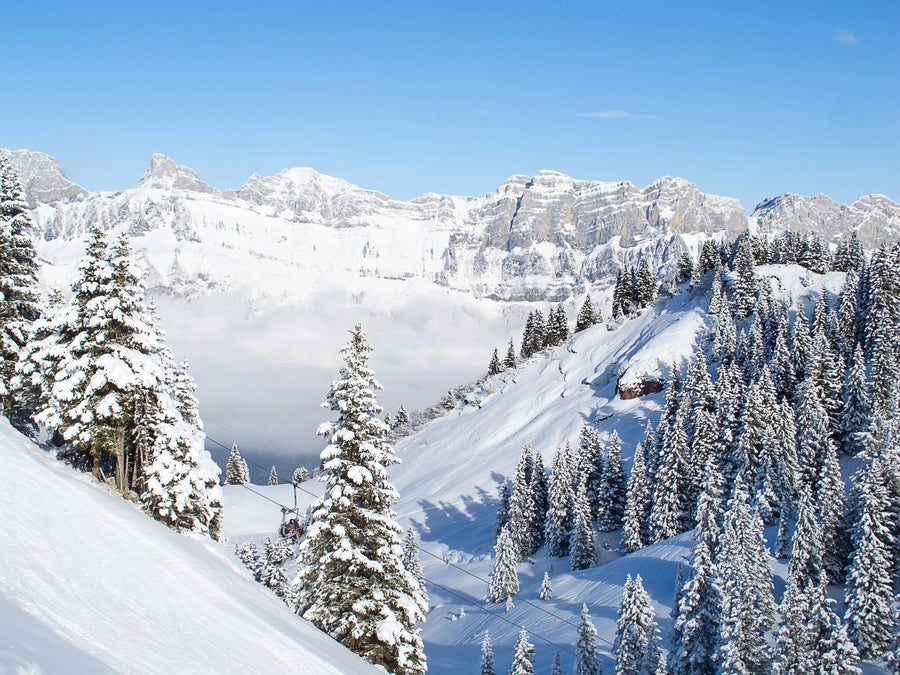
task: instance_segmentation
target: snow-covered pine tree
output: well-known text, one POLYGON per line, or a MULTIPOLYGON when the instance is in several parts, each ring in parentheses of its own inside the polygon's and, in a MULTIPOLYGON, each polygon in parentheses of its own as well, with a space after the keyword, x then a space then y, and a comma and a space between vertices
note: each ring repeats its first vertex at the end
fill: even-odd
POLYGON ((534 313, 532 310, 529 314, 526 320, 521 341, 520 352, 520 358, 524 360, 529 358, 534 353, 535 331, 534 323, 535 323, 534 313))
POLYGON ((845 628, 829 606, 833 603, 826 595, 826 576, 823 567, 823 547, 813 501, 807 489, 801 501, 791 558, 788 569, 788 581, 781 608, 783 620, 777 633, 773 669, 775 675, 806 672, 820 672, 858 674, 859 670, 853 664, 857 656, 856 649, 848 639, 845 628))
POLYGON ((480 675, 495 675, 494 662, 494 656, 490 638, 489 631, 485 630, 481 645, 480 675))
POLYGON ((791 355, 793 371, 797 381, 802 381, 808 376, 812 369, 814 356, 812 338, 802 304, 798 308, 790 336, 789 350, 791 355))
POLYGON ((684 584, 676 606, 669 658, 669 671, 676 675, 710 675, 715 669, 713 657, 717 640, 717 629, 719 598, 717 593, 715 561, 721 529, 721 508, 722 478, 715 455, 709 454, 703 469, 703 487, 698 501, 697 520, 693 538, 695 545, 690 559, 691 575, 684 584))
POLYGON ((878 453, 873 453, 855 477, 859 514, 852 533, 852 557, 846 580, 845 611, 849 635, 863 658, 870 659, 880 657, 888 649, 893 629, 893 614, 890 606, 893 596, 893 567, 890 524, 887 519, 890 509, 889 495, 884 483, 885 473, 878 453))
POLYGON ((510 675, 534 675, 534 666, 535 650, 534 646, 529 640, 527 629, 522 628, 515 643, 513 660, 510 671, 510 675))
POLYGON ((646 258, 641 258, 636 275, 636 281, 634 290, 636 303, 639 308, 643 308, 653 303, 657 296, 659 283, 656 278, 650 270, 649 264, 646 258))
POLYGON ((624 517, 627 498, 627 479, 622 465, 621 444, 617 431, 614 430, 607 446, 607 457, 603 467, 602 481, 599 497, 599 527, 601 531, 606 532, 617 530, 623 526, 624 517))
POLYGON ((593 624, 586 604, 583 604, 578 630, 578 639, 575 646, 576 658, 573 670, 573 675, 602 675, 602 666, 597 645, 598 637, 597 631, 593 624))
POLYGON ((560 654, 558 650, 555 653, 553 661, 551 667, 551 675, 563 675, 560 654))
POLYGON ((553 588, 549 577, 549 573, 545 571, 542 581, 539 594, 539 598, 544 601, 552 600, 553 594, 553 588))
POLYGON ((534 310, 533 326, 533 330, 531 350, 532 354, 539 352, 546 346, 547 332, 547 326, 540 309, 534 310))
POLYGON ((636 448, 633 459, 631 471, 628 482, 626 504, 623 525, 623 546, 626 552, 633 552, 643 547, 647 542, 646 535, 645 506, 648 500, 648 489, 646 483, 646 476, 644 456, 644 444, 640 443, 636 448))
POLYGON ((519 582, 516 566, 518 562, 518 552, 514 541, 510 534, 509 524, 503 528, 494 547, 494 566, 490 576, 486 598, 488 602, 493 603, 504 602, 518 593, 519 589, 519 582))
POLYGON ((717 672, 765 672, 769 664, 765 645, 765 634, 775 617, 772 576, 763 534, 763 524, 759 514, 751 511, 747 492, 741 480, 737 480, 723 525, 720 549, 716 559, 716 591, 719 599, 718 616, 718 639, 714 658, 717 664, 717 672))
POLYGON ((586 329, 597 323, 599 319, 593 307, 589 293, 587 294, 577 316, 574 332, 577 333, 586 329))
POLYGON ((535 531, 537 517, 532 478, 534 470, 534 460, 530 445, 526 443, 515 473, 509 511, 509 531, 513 540, 518 560, 522 560, 536 551, 535 543, 539 540, 535 531))
POLYGON ((701 247, 699 258, 697 263, 702 273, 713 270, 716 268, 720 261, 720 257, 716 247, 716 242, 711 239, 706 239, 701 247))
POLYGON ((858 456, 865 448, 869 440, 872 421, 872 414, 867 376, 864 355, 861 347, 858 343, 852 353, 843 395, 843 406, 841 412, 839 425, 841 449, 842 453, 851 456, 858 456))
POLYGON ((504 480, 498 489, 498 508, 495 520, 493 533, 495 538, 499 537, 500 533, 509 521, 509 514, 511 493, 509 481, 504 480))
POLYGON ((29 233, 32 227, 29 219, 21 185, 7 157, 3 156, 0 160, 0 414, 6 415, 17 428, 23 429, 29 425, 28 418, 37 402, 21 396, 12 382, 19 357, 30 335, 32 324, 39 316, 39 303, 36 254, 29 233))
POLYGON ((234 554, 240 559, 242 563, 254 576, 255 580, 260 581, 261 563, 255 542, 252 538, 241 544, 236 544, 234 550, 234 554))
POLYGON ((410 424, 410 417, 402 403, 398 409, 394 419, 392 429, 402 429, 410 424))
POLYGON ((270 471, 267 484, 271 486, 279 484, 278 479, 277 471, 275 466, 273 465, 270 471))
POLYGON ((574 508, 575 518, 570 540, 571 570, 577 570, 586 569, 592 566, 594 559, 594 542, 592 521, 587 492, 587 476, 582 476, 577 488, 574 508))
POLYGON ((338 420, 320 425, 318 432, 329 442, 321 454, 322 470, 320 477, 326 484, 325 495, 312 503, 308 512, 309 527, 300 548, 298 611, 308 620, 358 654, 396 674, 423 673, 426 669, 422 641, 414 623, 424 620, 425 602, 416 579, 403 565, 402 531, 391 509, 399 497, 390 482, 387 467, 398 462, 385 438, 389 430, 379 417, 382 412, 374 392, 381 388, 368 364, 371 349, 361 325, 357 323, 341 352, 344 362, 340 379, 333 382, 326 405, 338 413, 338 420))
POLYGON ((695 268, 694 261, 689 251, 685 250, 679 257, 677 261, 676 281, 682 283, 691 279, 695 268))
POLYGON ((742 236, 739 240, 734 263, 735 281, 732 303, 735 314, 738 318, 744 318, 748 316, 756 303, 759 283, 755 273, 755 262, 752 251, 750 239, 748 236, 742 236))
POLYGON ((563 449, 557 449, 553 463, 552 471, 549 481, 549 507, 545 527, 545 538, 548 548, 548 555, 556 557, 563 557, 569 555, 569 542, 574 519, 572 508, 574 501, 570 465, 572 459, 567 451, 563 449))
POLYGON ((407 530, 404 542, 403 555, 403 564, 406 569, 416 580, 419 586, 419 591, 426 609, 428 605, 428 596, 425 584, 425 577, 421 565, 419 555, 419 546, 417 537, 413 528, 409 527, 407 530))
POLYGON ((226 472, 225 483, 229 485, 237 485, 250 483, 249 470, 246 462, 240 454, 236 443, 234 443, 230 451, 226 466, 226 472))
POLYGON ((643 587, 642 580, 639 574, 633 579, 629 573, 626 578, 622 601, 618 613, 617 629, 613 649, 615 661, 615 671, 617 675, 657 675, 665 670, 659 646, 660 640, 655 615, 648 595, 643 587))
POLYGON ((286 559, 287 549, 277 546, 272 540, 270 536, 266 536, 263 542, 259 580, 262 584, 273 590, 280 597, 284 597, 287 593, 290 585, 289 580, 283 568, 284 563, 286 559))
POLYGON ((495 348, 491 359, 489 365, 487 372, 487 376, 491 377, 500 373, 502 369, 499 357, 498 350, 495 348))
POLYGON ((516 367, 517 362, 515 352, 514 344, 512 338, 510 338, 507 351, 505 358, 503 362, 503 367, 507 369, 516 367))
POLYGON ((682 394, 677 370, 673 368, 673 374, 667 391, 665 408, 657 429, 657 451, 655 465, 651 466, 648 460, 648 473, 651 477, 653 487, 649 519, 650 541, 655 543, 676 535, 686 526, 687 516, 682 510, 682 492, 687 483, 684 459, 688 451, 686 434, 683 421, 679 416, 679 399, 682 394))
POLYGON ((291 482, 294 485, 298 485, 308 480, 310 476, 309 470, 302 466, 295 469, 292 475, 291 482))
POLYGON ((612 297, 612 317, 613 321, 619 322, 623 320, 626 314, 630 312, 631 308, 631 303, 629 295, 627 291, 627 279, 629 275, 627 265, 624 270, 620 270, 617 274, 612 297))
POLYGON ((597 429, 589 424, 583 424, 579 433, 579 441, 573 474, 573 489, 577 489, 578 481, 585 476, 587 480, 587 491, 593 521, 597 523, 602 509, 601 500, 602 484, 604 469, 604 462, 603 453, 597 429))
POLYGON ((535 516, 532 531, 531 547, 535 552, 544 544, 547 514, 549 510, 549 483, 541 452, 539 451, 534 454, 534 465, 532 473, 531 486, 535 510, 535 516))
POLYGON ((147 456, 141 460, 141 486, 140 499, 144 509, 152 516, 176 530, 199 532, 218 540, 221 524, 221 514, 223 506, 222 492, 219 486, 220 471, 204 446, 205 436, 201 429, 182 420, 166 395, 151 392, 149 409, 153 410, 152 444, 147 450, 147 456))

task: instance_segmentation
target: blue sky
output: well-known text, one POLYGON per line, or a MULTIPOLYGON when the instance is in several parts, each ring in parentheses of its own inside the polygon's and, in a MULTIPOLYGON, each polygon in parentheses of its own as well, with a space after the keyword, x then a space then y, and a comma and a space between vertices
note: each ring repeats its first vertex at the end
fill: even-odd
POLYGON ((0 51, 6 84, 0 94, 0 147, 37 149, 55 156, 72 179, 90 189, 121 189, 135 185, 156 151, 194 168, 204 180, 219 188, 239 187, 252 172, 271 174, 290 166, 308 166, 405 200, 427 191, 480 195, 492 190, 511 174, 553 169, 584 179, 630 180, 642 186, 665 174, 686 177, 705 191, 738 197, 748 207, 777 192, 826 193, 843 202, 874 191, 900 201, 900 5, 896 2, 601 2, 569 3, 491 2, 413 3, 241 2, 68 3, 33 0, 6 6, 0 51))

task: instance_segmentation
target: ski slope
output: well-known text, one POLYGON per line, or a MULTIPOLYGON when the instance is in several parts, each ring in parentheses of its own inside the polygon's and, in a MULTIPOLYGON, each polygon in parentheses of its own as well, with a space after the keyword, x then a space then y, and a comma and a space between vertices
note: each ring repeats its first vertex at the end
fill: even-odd
POLYGON ((60 462, 14 431, 4 419, 0 419, 0 524, 0 673, 237 673, 260 672, 347 673, 380 672, 295 615, 280 600, 251 579, 226 546, 198 537, 179 535, 151 519, 116 494, 60 462))

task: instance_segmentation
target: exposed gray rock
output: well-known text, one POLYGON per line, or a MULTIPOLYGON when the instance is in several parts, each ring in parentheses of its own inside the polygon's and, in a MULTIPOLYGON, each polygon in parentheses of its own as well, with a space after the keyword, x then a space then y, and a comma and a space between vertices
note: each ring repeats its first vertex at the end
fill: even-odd
POLYGON ((63 171, 54 158, 43 153, 24 150, 13 151, 0 149, 0 155, 7 156, 22 182, 28 204, 33 209, 39 204, 54 205, 61 201, 82 199, 89 194, 84 188, 68 180, 63 171))
MULTIPOLYGON (((646 257, 662 280, 673 277, 677 258, 687 249, 696 255, 699 242, 707 236, 732 237, 750 226, 766 233, 787 230, 818 233, 832 240, 856 229, 866 246, 900 232, 900 206, 882 195, 869 195, 848 206, 821 196, 784 195, 761 203, 750 219, 736 199, 706 194, 685 179, 664 177, 642 189, 629 182, 581 181, 553 171, 511 176, 496 190, 480 198, 427 194, 404 203, 306 168, 287 169, 273 176, 252 175, 243 187, 221 193, 200 180, 194 171, 158 154, 136 188, 115 193, 90 193, 67 181, 52 157, 18 150, 11 153, 33 207, 42 239, 80 239, 91 226, 129 232, 140 252, 143 241, 155 240, 157 265, 164 265, 159 253, 160 237, 171 237, 172 257, 189 244, 207 247, 211 257, 221 259, 221 250, 239 249, 261 263, 328 270, 336 267, 362 276, 395 279, 421 278, 451 288, 498 300, 561 301, 591 286, 602 288, 612 283, 617 271, 646 257), (319 245, 332 256, 321 256, 319 245)), ((237 284, 233 271, 186 269, 169 261, 158 271, 159 283, 177 292, 237 284)))

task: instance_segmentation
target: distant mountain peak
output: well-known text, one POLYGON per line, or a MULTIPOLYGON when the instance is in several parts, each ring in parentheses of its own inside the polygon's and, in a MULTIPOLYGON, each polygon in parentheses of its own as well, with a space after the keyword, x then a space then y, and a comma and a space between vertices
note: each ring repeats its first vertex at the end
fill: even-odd
POLYGON ((68 180, 55 158, 47 154, 23 149, 15 150, 0 149, 0 154, 9 158, 22 184, 29 206, 33 208, 39 203, 54 205, 62 201, 78 199, 88 196, 88 192, 80 186, 68 180))
POLYGON ((150 166, 138 183, 138 187, 152 188, 166 190, 191 191, 212 194, 218 194, 219 191, 200 180, 196 172, 191 168, 178 164, 164 154, 154 153, 151 157, 150 166))

